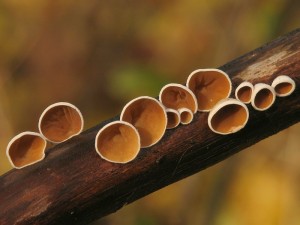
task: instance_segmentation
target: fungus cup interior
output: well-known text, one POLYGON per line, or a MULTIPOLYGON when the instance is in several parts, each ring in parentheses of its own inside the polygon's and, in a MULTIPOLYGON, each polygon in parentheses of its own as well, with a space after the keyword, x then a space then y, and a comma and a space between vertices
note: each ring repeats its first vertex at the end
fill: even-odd
POLYGON ((160 100, 165 107, 174 109, 178 110, 180 108, 187 108, 194 112, 198 111, 197 110, 197 103, 194 95, 188 91, 186 87, 182 85, 177 84, 175 85, 168 85, 164 88, 163 88, 161 93, 160 94, 160 100))
POLYGON ((99 154, 105 159, 112 162, 121 163, 125 163, 130 161, 134 159, 137 155, 140 149, 140 140, 139 135, 136 129, 131 125, 124 122, 118 122, 116 123, 110 124, 103 128, 103 130, 100 130, 96 138, 96 149, 99 154))
POLYGON ((210 70, 212 71, 200 71, 194 74, 191 77, 188 82, 188 86, 195 95, 197 99, 198 103, 198 109, 201 111, 208 111, 221 100, 228 97, 231 91, 231 83, 228 77, 224 74, 218 71, 210 70))
POLYGON ((16 166, 16 167, 21 168, 27 165, 33 164, 35 162, 42 160, 44 157, 44 152, 46 145, 46 141, 41 137, 36 135, 26 134, 16 139, 9 147, 8 153, 12 163, 16 166))
POLYGON ((40 123, 40 130, 43 135, 49 140, 53 142, 61 142, 66 140, 73 136, 78 134, 81 132, 83 124, 82 118, 79 112, 74 108, 70 106, 66 105, 57 105, 45 111, 45 113, 42 117, 40 123))
POLYGON ((237 93, 237 96, 239 100, 245 103, 248 102, 250 102, 252 93, 252 88, 248 86, 244 86, 240 88, 237 93))
POLYGON ((274 97, 273 93, 269 90, 269 89, 265 88, 257 92, 255 97, 254 102, 255 106, 260 109, 264 109, 267 108, 272 104, 274 97))
POLYGON ((219 109, 213 116, 211 122, 212 128, 217 131, 221 133, 227 134, 228 133, 233 133, 241 129, 245 124, 247 122, 247 118, 248 118, 246 109, 242 106, 237 104, 228 104, 219 109))
POLYGON ((193 118, 193 115, 191 111, 186 110, 182 110, 180 113, 180 117, 182 125, 183 124, 187 124, 191 122, 193 118))
POLYGON ((293 86, 291 83, 285 82, 284 82, 277 84, 275 87, 275 92, 278 94, 282 95, 287 94, 292 90, 293 86))
POLYGON ((174 128, 179 125, 180 121, 180 119, 177 113, 176 113, 172 111, 166 111, 167 115, 167 121, 168 119, 167 125, 167 129, 171 129, 174 128))
POLYGON ((129 123, 136 127, 139 133, 141 141, 141 147, 148 147, 158 142, 162 137, 166 129, 167 123, 167 117, 165 111, 163 107, 156 99, 148 97, 139 97, 141 98, 135 99, 127 104, 124 108, 121 114, 121 120, 129 123))

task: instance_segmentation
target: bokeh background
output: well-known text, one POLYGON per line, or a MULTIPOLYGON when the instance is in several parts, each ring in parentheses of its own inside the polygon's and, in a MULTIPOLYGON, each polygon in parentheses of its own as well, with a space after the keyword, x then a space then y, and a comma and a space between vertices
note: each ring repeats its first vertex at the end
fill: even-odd
MULTIPOLYGON (((168 82, 184 83, 189 73, 198 68, 217 67, 287 32, 300 26, 300 0, 228 0, 224 1, 214 0, 206 1, 202 0, 168 1, 149 0, 141 1, 129 0, 123 1, 43 0, 1 0, 0 8, 0 175, 11 169, 5 154, 6 144, 15 134, 27 130, 37 131, 38 118, 44 108, 57 101, 69 101, 80 108, 85 118, 85 129, 119 113, 124 105, 133 98, 142 95, 157 96, 161 87, 168 82)), ((300 125, 296 125, 271 137, 217 165, 150 195, 95 223, 109 225, 129 224, 136 225, 260 225, 300 225, 300 137, 300 125)))

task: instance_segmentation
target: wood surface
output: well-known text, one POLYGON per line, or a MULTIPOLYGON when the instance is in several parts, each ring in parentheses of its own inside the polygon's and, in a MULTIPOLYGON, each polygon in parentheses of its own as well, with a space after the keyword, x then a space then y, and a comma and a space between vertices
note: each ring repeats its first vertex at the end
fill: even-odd
POLYGON ((163 187, 200 171, 221 161, 253 144, 298 122, 300 117, 300 28, 220 67, 230 75, 234 86, 231 96, 233 97, 235 88, 240 82, 247 80, 254 83, 263 82, 270 84, 276 76, 284 74, 293 78, 296 83, 296 90, 290 97, 276 98, 275 104, 268 110, 263 112, 256 111, 248 105, 250 115, 249 122, 244 129, 234 134, 225 136, 215 134, 209 130, 207 123, 208 113, 197 113, 191 124, 167 131, 161 141, 152 147, 142 150, 134 161, 123 165, 110 163, 101 159, 94 150, 94 139, 98 130, 107 123, 118 119, 118 116, 100 124, 65 142, 49 149, 45 159, 41 162, 20 170, 13 169, 0 177, 0 225, 27 224, 86 224, 118 210, 128 204, 163 187))

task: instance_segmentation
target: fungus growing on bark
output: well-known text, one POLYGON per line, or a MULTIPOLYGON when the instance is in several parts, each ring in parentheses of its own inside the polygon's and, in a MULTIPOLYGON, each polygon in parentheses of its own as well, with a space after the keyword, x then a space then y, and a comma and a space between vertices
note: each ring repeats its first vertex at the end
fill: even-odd
POLYGON ((38 133, 34 132, 27 131, 21 133, 17 135, 9 142, 6 150, 6 154, 9 160, 9 161, 14 168, 20 169, 38 162, 44 159, 46 146, 47 144, 45 139, 38 133))
POLYGON ((106 125, 101 129, 99 131, 96 136, 95 143, 95 148, 97 153, 104 159, 110 162, 117 163, 127 163, 135 159, 138 154, 140 150, 140 138, 139 134, 137 130, 134 126, 129 123, 122 121, 115 121, 106 125))
POLYGON ((168 122, 167 123, 167 127, 165 128, 169 129, 172 129, 176 127, 180 124, 181 121, 179 112, 177 110, 173 109, 166 108, 165 110, 166 112, 168 122))
POLYGON ((132 100, 125 105, 121 113, 120 118, 121 121, 125 121, 131 124, 138 130, 140 137, 141 143, 141 147, 148 147, 153 145, 157 143, 161 139, 165 132, 167 125, 167 116, 163 105, 156 99, 151 97, 146 96, 142 96, 132 100))
POLYGON ((210 111, 215 105, 217 103, 221 100, 229 97, 230 93, 231 93, 232 87, 231 81, 228 75, 224 72, 218 69, 199 69, 192 72, 189 76, 187 80, 187 86, 195 95, 197 99, 198 107, 198 111, 210 111))
POLYGON ((79 109, 75 106, 69 103, 65 102, 59 102, 49 106, 44 110, 39 119, 39 128, 40 132, 45 138, 51 142, 58 143, 65 141, 81 133, 84 124, 83 117, 79 109))
POLYGON ((259 111, 263 111, 268 109, 272 106, 275 101, 276 95, 274 89, 274 88, 269 85, 263 83, 259 83, 254 86, 254 88, 253 93, 251 99, 251 103, 254 108, 255 109, 259 111))
POLYGON ((183 85, 174 83, 172 83, 164 86, 161 90, 159 95, 159 99, 162 104, 167 108, 171 108, 177 110, 181 108, 185 108, 189 109, 194 113, 196 113, 198 108, 196 96, 194 94, 190 89, 183 85))
POLYGON ((181 124, 186 125, 192 122, 194 114, 193 113, 190 109, 184 108, 180 108, 178 111, 180 115, 180 118, 181 124))
POLYGON ((234 133, 240 130, 245 126, 247 122, 249 117, 249 113, 248 109, 245 104, 238 100, 230 98, 219 101, 210 112, 208 118, 208 124, 211 130, 216 133, 224 135, 234 133))
POLYGON ((253 84, 247 81, 243 81, 236 89, 235 92, 235 96, 237 100, 241 101, 246 104, 249 104, 251 102, 251 98, 253 91, 253 84))
POLYGON ((292 94, 295 89, 296 85, 294 80, 288 76, 284 75, 282 75, 277 77, 276 77, 273 81, 271 86, 274 88, 275 92, 278 97, 284 97, 289 95, 292 94))

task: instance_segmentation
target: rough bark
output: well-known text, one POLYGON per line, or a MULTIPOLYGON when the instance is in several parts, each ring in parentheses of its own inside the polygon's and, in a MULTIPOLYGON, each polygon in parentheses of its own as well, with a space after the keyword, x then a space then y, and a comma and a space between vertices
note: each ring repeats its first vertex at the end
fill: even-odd
POLYGON ((86 131, 80 135, 62 144, 57 145, 48 150, 45 160, 35 165, 19 170, 11 170, 0 178, 0 224, 85 224, 111 213, 136 200, 154 191, 202 170, 219 162, 249 146, 298 122, 300 118, 300 28, 220 67, 229 74, 235 87, 244 79, 255 83, 260 82, 271 83, 275 76, 282 74, 288 75, 294 79, 297 86, 295 91, 291 96, 283 98, 277 98, 275 104, 267 111, 259 112, 248 106, 250 114, 249 122, 243 130, 234 134, 225 136, 215 134, 210 131, 207 124, 208 113, 197 113, 191 124, 167 131, 161 141, 153 147, 142 149, 136 160, 124 165, 110 163, 103 160, 97 155, 94 149, 94 139, 97 131, 104 125, 111 121, 119 119, 117 117, 102 123, 86 131))

